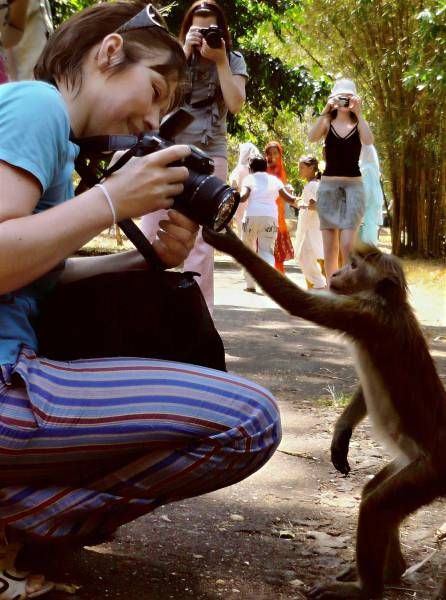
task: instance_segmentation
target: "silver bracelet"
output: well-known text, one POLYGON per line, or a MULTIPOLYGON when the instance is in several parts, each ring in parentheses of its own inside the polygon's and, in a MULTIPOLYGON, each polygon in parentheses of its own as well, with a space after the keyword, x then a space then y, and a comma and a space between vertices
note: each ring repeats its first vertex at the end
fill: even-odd
POLYGON ((94 186, 100 188, 104 195, 106 199, 113 217, 113 225, 117 225, 117 216, 115 208, 110 195, 104 184, 99 183, 94 186))

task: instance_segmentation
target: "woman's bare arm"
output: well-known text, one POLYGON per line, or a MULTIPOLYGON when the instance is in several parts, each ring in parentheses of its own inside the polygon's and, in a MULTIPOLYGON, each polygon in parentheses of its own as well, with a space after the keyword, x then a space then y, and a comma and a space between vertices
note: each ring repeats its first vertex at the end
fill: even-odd
POLYGON ((245 77, 238 75, 234 75, 231 70, 229 60, 224 43, 221 48, 214 49, 209 47, 204 40, 200 52, 203 57, 214 62, 216 66, 218 74, 220 86, 225 104, 230 112, 234 114, 240 111, 245 101, 246 97, 245 89, 246 83, 245 77))
POLYGON ((1 33, 1 39, 2 45, 6 48, 10 48, 16 45, 22 39, 26 24, 26 19, 29 0, 13 0, 9 7, 9 12, 8 21, 1 33))

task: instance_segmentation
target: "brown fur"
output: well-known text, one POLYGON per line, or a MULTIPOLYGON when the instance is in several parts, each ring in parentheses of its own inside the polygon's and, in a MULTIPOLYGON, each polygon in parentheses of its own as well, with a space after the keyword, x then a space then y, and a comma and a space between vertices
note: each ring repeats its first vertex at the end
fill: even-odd
POLYGON ((349 422, 354 426, 367 411, 380 437, 396 455, 396 459, 379 472, 364 488, 359 513, 356 553, 356 580, 340 581, 313 589, 309 597, 319 600, 331 598, 382 598, 385 581, 397 579, 406 568, 399 544, 398 528, 403 519, 419 508, 446 493, 446 394, 437 373, 418 323, 407 300, 407 284, 400 263, 394 256, 383 254, 373 246, 360 246, 354 251, 351 263, 333 275, 330 282, 330 293, 314 293, 302 290, 263 261, 246 247, 232 233, 220 234, 204 231, 205 240, 217 249, 229 253, 248 270, 268 295, 291 314, 346 334, 352 344, 362 389, 356 395, 357 410, 352 410, 349 422))

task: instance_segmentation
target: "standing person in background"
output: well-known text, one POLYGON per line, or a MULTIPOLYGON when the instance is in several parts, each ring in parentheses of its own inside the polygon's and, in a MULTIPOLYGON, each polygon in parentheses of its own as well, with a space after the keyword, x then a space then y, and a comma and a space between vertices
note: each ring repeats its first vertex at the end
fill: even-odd
MULTIPOLYGON (((243 180, 241 195, 241 202, 248 201, 243 224, 243 238, 244 243, 259 254, 270 265, 274 265, 274 251, 278 228, 278 210, 276 200, 278 196, 286 202, 295 205, 296 198, 287 191, 283 182, 277 177, 267 173, 267 162, 262 156, 251 159, 249 167, 251 173, 243 180)), ((255 293, 255 281, 249 273, 245 271, 246 286, 245 291, 255 293)))
MULTIPOLYGON (((260 156, 260 152, 254 144, 250 142, 247 142, 239 144, 239 158, 237 164, 229 176, 229 184, 240 192, 244 178, 249 174, 249 161, 256 156, 260 156)), ((237 228, 237 232, 240 238, 242 237, 242 223, 246 207, 246 203, 240 203, 234 216, 234 220, 237 228)))
POLYGON ((9 81, 6 60, 5 49, 10 48, 18 43, 22 38, 25 27, 27 6, 28 6, 28 0, 14 0, 14 2, 4 2, 0 4, 0 84, 9 81))
MULTIPOLYGON (((279 195, 276 200, 278 211, 278 231, 274 250, 275 264, 275 268, 283 273, 285 271, 284 262, 294 257, 294 252, 285 217, 285 203, 279 195)), ((277 177, 285 184, 287 184, 287 177, 283 161, 283 149, 280 143, 275 141, 271 141, 266 146, 264 150, 268 166, 267 172, 277 177)))
POLYGON ((327 279, 339 268, 339 250, 344 265, 347 261, 365 210, 364 192, 359 164, 359 158, 362 144, 373 144, 373 136, 367 123, 361 113, 361 98, 357 95, 355 83, 348 79, 341 79, 336 81, 327 103, 318 119, 309 132, 309 138, 312 143, 323 139, 326 165, 319 188, 317 204, 323 238, 325 268, 327 279))
POLYGON ((382 190, 380 168, 378 155, 374 145, 363 145, 359 160, 359 167, 361 172, 363 183, 365 199, 365 211, 363 221, 360 227, 359 236, 362 241, 368 244, 376 245, 378 242, 378 237, 379 229, 383 222, 382 215, 384 201, 383 188, 382 190))
POLYGON ((317 202, 317 192, 319 185, 320 173, 317 159, 312 156, 304 156, 299 161, 299 175, 307 182, 304 186, 301 197, 298 203, 299 212, 296 236, 296 261, 300 266, 305 277, 308 288, 323 289, 327 286, 323 271, 323 243, 319 219, 316 208, 317 202))
POLYGON ((19 36, 19 40, 11 44, 5 42, 7 68, 10 81, 20 81, 34 78, 33 70, 50 34, 53 30, 51 11, 48 0, 14 0, 11 5, 8 26, 8 30, 4 34, 5 41, 9 37, 19 36))
MULTIPOLYGON (((185 107, 196 119, 174 139, 176 143, 196 145, 212 157, 215 165, 215 175, 226 182, 227 177, 227 131, 226 122, 228 110, 233 114, 240 111, 245 100, 245 86, 247 78, 246 62, 240 52, 233 51, 231 39, 226 19, 221 8, 215 0, 210 0, 203 2, 194 2, 184 16, 179 35, 188 62, 190 78, 190 92, 186 98, 185 107), (206 35, 213 29, 211 36, 206 35)), ((203 241, 200 229, 195 246, 184 264, 184 269, 201 273, 198 282, 212 314, 214 304, 213 257, 213 248, 203 241)), ((146 236, 151 240, 155 238, 161 214, 151 214, 143 217, 141 227, 146 236)))

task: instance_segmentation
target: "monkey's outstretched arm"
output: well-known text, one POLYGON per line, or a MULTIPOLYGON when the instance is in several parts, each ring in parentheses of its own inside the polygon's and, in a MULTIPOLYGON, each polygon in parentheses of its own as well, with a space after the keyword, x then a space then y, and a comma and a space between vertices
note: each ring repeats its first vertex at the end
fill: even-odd
POLYGON ((335 468, 343 474, 347 475, 351 469, 348 461, 349 443, 353 431, 359 423, 367 414, 367 410, 362 389, 360 386, 356 390, 350 402, 344 410, 336 422, 331 444, 331 461, 335 468))
POLYGON ((350 296, 321 292, 308 292, 301 289, 285 276, 268 264, 249 248, 228 228, 225 233, 217 233, 204 227, 203 232, 204 240, 218 250, 230 254, 238 262, 245 267, 266 293, 278 304, 292 315, 300 317, 326 327, 347 333, 354 333, 356 337, 362 326, 366 329, 372 326, 369 316, 366 312, 356 310, 358 302, 350 296))

